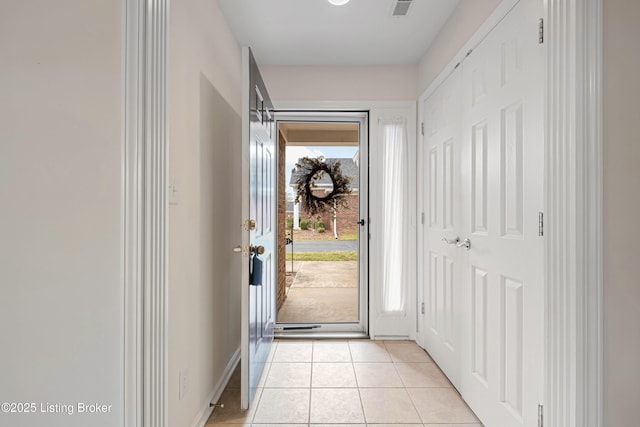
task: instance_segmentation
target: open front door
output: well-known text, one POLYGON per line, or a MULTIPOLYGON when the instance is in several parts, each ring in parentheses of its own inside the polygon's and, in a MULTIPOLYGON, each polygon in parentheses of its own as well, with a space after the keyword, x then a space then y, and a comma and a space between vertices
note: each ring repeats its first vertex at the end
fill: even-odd
POLYGON ((243 240, 244 256, 242 280, 242 331, 241 354, 242 389, 241 394, 242 408, 247 409, 252 401, 272 344, 275 316, 275 254, 274 250, 275 226, 275 130, 272 104, 254 58, 249 48, 243 48, 243 144, 242 151, 243 193, 243 240))

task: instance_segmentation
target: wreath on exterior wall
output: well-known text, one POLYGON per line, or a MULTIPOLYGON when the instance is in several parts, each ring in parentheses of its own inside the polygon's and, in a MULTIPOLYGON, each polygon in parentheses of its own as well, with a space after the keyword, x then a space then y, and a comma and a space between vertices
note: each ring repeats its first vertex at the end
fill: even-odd
POLYGON ((351 178, 343 175, 340 162, 326 163, 323 157, 316 158, 302 157, 296 165, 296 169, 293 171, 297 178, 295 182, 297 186, 296 203, 301 203, 302 207, 311 215, 322 213, 333 209, 334 205, 347 206, 345 197, 352 192, 349 186, 351 178), (323 178, 326 173, 329 177, 332 184, 332 190, 326 194, 320 195, 318 191, 319 189, 318 182, 323 178))

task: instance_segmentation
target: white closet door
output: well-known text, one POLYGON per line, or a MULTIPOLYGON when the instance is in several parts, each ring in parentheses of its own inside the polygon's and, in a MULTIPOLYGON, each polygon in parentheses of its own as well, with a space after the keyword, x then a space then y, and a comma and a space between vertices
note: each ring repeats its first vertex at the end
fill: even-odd
POLYGON ((470 55, 463 63, 463 85, 462 186, 462 238, 470 238, 471 248, 462 252, 463 320, 464 354, 461 380, 461 394, 487 427, 537 426, 537 410, 542 397, 543 361, 543 239, 538 232, 538 216, 543 204, 543 90, 543 45, 538 44, 537 21, 542 15, 541 0, 522 0, 470 55))
POLYGON ((455 386, 459 388, 461 363, 460 348, 460 290, 459 249, 452 243, 445 243, 444 237, 454 243, 460 232, 460 170, 461 98, 462 74, 459 66, 447 79, 423 104, 424 141, 423 162, 426 172, 424 238, 426 243, 423 262, 425 274, 424 299, 424 344, 433 358, 455 386))

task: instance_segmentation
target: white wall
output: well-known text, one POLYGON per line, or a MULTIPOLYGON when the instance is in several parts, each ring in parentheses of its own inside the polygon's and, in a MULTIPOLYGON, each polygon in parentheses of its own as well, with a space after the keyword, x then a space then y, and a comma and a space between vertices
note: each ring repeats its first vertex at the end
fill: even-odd
POLYGON ((604 390, 605 406, 604 411, 606 427, 624 427, 638 424, 638 403, 640 399, 640 327, 640 266, 637 243, 640 239, 640 228, 637 224, 640 208, 640 148, 638 128, 640 121, 640 110, 637 105, 640 98, 640 51, 636 42, 640 39, 640 2, 624 0, 605 0, 604 5, 604 74, 604 219, 604 337, 605 343, 604 390))
POLYGON ((389 101, 416 100, 417 67, 412 65, 402 66, 286 66, 266 65, 260 64, 260 70, 272 99, 278 101, 373 101, 380 100, 389 101))
POLYGON ((121 101, 122 2, 105 0, 60 0, 53 5, 49 0, 3 0, 0 4, 0 334, 0 402, 21 402, 75 404, 79 402, 96 402, 113 405, 110 413, 99 415, 75 414, 71 416, 41 413, 16 415, 0 414, 0 426, 121 426, 123 390, 123 302, 121 210, 121 101))
POLYGON ((416 98, 421 95, 444 68, 478 29, 482 24, 501 2, 501 0, 461 0, 449 18, 428 50, 419 62, 417 91, 416 98))
POLYGON ((232 252, 232 247, 240 243, 240 165, 241 51, 230 32, 215 0, 182 0, 172 3, 170 20, 169 73, 170 183, 177 189, 177 197, 169 212, 169 425, 190 427, 208 407, 213 391, 222 379, 225 368, 240 345, 240 278, 234 275, 240 272, 242 257, 232 252), (182 371, 188 372, 188 391, 179 399, 179 378, 182 371))

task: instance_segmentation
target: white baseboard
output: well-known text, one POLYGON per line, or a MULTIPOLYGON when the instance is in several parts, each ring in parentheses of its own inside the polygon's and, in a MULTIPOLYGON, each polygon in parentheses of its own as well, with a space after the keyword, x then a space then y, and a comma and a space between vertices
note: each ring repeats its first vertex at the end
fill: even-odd
POLYGON ((204 403, 204 406, 197 416, 192 424, 192 427, 204 427, 214 408, 210 407, 210 403, 214 402, 218 402, 235 369, 240 361, 241 350, 239 346, 226 366, 222 376, 215 386, 213 390, 209 395, 204 403))
POLYGON ((376 335, 376 336, 371 339, 374 340, 381 340, 392 341, 396 340, 397 341, 415 341, 415 337, 412 337, 408 335, 376 335))

